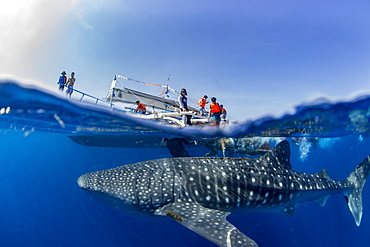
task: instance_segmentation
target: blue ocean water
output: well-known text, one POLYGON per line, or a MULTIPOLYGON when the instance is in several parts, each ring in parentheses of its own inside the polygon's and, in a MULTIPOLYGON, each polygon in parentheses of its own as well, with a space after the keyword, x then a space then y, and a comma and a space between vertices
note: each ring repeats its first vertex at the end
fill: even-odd
MULTIPOLYGON (((247 122, 221 131, 214 128, 203 128, 175 129, 164 125, 134 119, 104 106, 98 106, 72 101, 56 94, 10 81, 4 81, 0 86, 0 189, 0 246, 216 246, 207 240, 182 226, 175 221, 161 217, 137 218, 122 213, 93 199, 79 188, 76 181, 79 176, 85 173, 158 158, 171 157, 169 151, 164 147, 140 148, 140 143, 133 148, 91 145, 82 145, 72 141, 71 136, 84 136, 103 137, 104 143, 118 135, 132 144, 132 137, 156 140, 163 137, 185 137, 200 140, 214 139, 222 136, 231 137, 257 136, 286 138, 291 144, 292 152, 291 162, 295 170, 314 174, 324 168, 328 168, 330 177, 335 180, 343 180, 370 152, 369 123, 369 112, 370 99, 367 95, 348 102, 333 103, 321 101, 314 104, 298 107, 295 113, 277 118, 268 117, 247 122)), ((361 225, 357 227, 342 195, 332 195, 323 208, 314 202, 303 203, 298 206, 296 215, 264 214, 231 215, 227 218, 244 233, 256 241, 262 247, 279 246, 370 246, 370 185, 366 184, 363 193, 364 212, 361 225)), ((208 150, 203 145, 187 149, 192 156, 203 156, 208 150)))

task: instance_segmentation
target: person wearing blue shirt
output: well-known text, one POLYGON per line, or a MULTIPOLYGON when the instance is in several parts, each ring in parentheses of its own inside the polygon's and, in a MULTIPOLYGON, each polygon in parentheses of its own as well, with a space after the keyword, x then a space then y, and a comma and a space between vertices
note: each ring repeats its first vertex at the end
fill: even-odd
POLYGON ((66 73, 64 70, 61 74, 60 78, 59 76, 59 81, 56 83, 59 84, 59 90, 63 92, 64 88, 65 85, 67 80, 66 73))
MULTIPOLYGON (((181 112, 182 111, 189 111, 187 103, 187 96, 186 98, 187 92, 185 88, 183 88, 179 97, 178 96, 178 100, 181 112)), ((192 125, 191 121, 192 115, 183 115, 183 121, 185 126, 188 125, 192 125)))

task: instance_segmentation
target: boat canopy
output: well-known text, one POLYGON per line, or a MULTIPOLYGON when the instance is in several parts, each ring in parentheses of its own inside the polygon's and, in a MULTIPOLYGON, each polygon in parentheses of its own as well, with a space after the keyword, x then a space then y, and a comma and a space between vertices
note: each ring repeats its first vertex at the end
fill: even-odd
POLYGON ((107 99, 113 102, 134 103, 137 101, 144 103, 144 105, 155 108, 168 111, 174 111, 179 108, 179 106, 177 102, 172 100, 159 97, 148 94, 127 88, 116 88, 112 89, 112 94, 108 96, 110 97, 107 99))
MULTIPOLYGON (((170 91, 174 95, 178 96, 180 94, 168 86, 164 85, 160 85, 151 83, 146 83, 132 79, 116 74, 112 80, 111 87, 108 93, 107 97, 107 101, 114 102, 121 102, 126 103, 133 104, 137 101, 139 101, 147 107, 151 107, 167 111, 179 111, 179 104, 176 100, 168 99, 170 91), (120 78, 149 86, 162 87, 164 89, 160 96, 156 96, 135 90, 125 87, 117 87, 117 78, 120 78)), ((189 110, 198 111, 196 107, 188 106, 189 110)))

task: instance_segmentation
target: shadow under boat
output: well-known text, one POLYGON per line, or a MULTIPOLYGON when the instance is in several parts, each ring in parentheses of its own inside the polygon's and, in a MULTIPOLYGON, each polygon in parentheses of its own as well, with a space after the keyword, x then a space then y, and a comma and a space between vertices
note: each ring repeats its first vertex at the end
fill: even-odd
POLYGON ((168 138, 151 136, 127 135, 75 135, 73 136, 68 136, 71 140, 78 144, 86 146, 99 147, 129 148, 167 148, 173 157, 190 157, 189 153, 184 146, 191 147, 200 147, 204 145, 188 139, 182 138, 168 138))
POLYGON ((133 135, 71 135, 73 136, 68 136, 71 140, 78 144, 86 146, 101 147, 108 147, 129 148, 158 148, 162 147, 163 137, 148 136, 142 135, 143 136, 133 135))

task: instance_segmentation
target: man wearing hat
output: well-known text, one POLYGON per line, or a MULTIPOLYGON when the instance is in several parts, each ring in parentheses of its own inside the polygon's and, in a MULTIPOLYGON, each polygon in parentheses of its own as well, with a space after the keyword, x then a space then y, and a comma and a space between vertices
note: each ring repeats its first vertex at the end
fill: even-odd
POLYGON ((65 85, 67 80, 66 73, 64 70, 61 74, 60 78, 59 76, 59 81, 56 83, 59 84, 59 90, 63 92, 64 88, 65 85))

